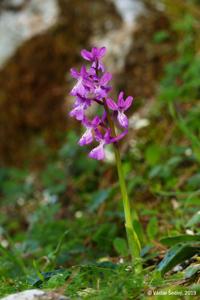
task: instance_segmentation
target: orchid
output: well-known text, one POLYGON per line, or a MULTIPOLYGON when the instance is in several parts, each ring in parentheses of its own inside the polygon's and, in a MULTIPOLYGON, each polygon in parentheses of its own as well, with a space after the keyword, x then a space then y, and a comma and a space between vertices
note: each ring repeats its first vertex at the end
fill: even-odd
POLYGON ((75 101, 73 108, 70 112, 70 116, 76 118, 85 127, 85 131, 78 142, 80 146, 90 145, 93 143, 97 143, 90 151, 88 155, 91 158, 97 160, 105 160, 105 147, 109 144, 114 144, 115 155, 120 187, 123 201, 125 217, 125 224, 130 252, 135 265, 135 269, 137 272, 141 272, 142 268, 140 257, 141 246, 136 232, 133 226, 130 209, 130 205, 121 161, 119 149, 117 143, 127 135, 128 131, 128 118, 125 113, 131 106, 134 98, 131 96, 124 98, 124 93, 122 90, 119 94, 117 102, 112 99, 109 94, 112 89, 110 82, 113 75, 106 71, 102 59, 106 52, 106 47, 98 48, 95 47, 90 51, 83 49, 80 55, 91 64, 87 67, 82 65, 80 72, 75 69, 71 69, 71 76, 77 80, 76 84, 71 90, 70 95, 75 97, 75 101), (101 108, 101 115, 95 115, 92 120, 89 118, 88 109, 94 104, 98 104, 101 108), (116 127, 120 128, 120 132, 116 132, 116 127))

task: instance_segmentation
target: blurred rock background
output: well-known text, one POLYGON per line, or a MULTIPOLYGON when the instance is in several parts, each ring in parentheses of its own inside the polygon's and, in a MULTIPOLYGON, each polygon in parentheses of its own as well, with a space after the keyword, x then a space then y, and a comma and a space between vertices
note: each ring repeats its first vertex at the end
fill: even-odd
POLYGON ((0 113, 0 148, 1 166, 11 165, 20 166, 29 161, 33 165, 38 165, 47 159, 44 150, 46 146, 52 154, 62 143, 68 129, 76 125, 67 117, 68 93, 72 83, 69 74, 69 69, 80 64, 79 52, 83 48, 89 48, 93 45, 105 46, 108 48, 107 63, 108 69, 114 73, 114 79, 116 86, 116 92, 121 89, 125 89, 127 93, 141 99, 151 97, 156 87, 156 81, 162 73, 162 67, 173 55, 171 47, 172 39, 168 39, 166 43, 158 45, 152 42, 152 37, 155 31, 169 29, 169 23, 167 17, 158 6, 138 0, 105 0, 101 1, 95 0, 50 0, 46 1, 32 0, 5 0, 0 3, 0 113))

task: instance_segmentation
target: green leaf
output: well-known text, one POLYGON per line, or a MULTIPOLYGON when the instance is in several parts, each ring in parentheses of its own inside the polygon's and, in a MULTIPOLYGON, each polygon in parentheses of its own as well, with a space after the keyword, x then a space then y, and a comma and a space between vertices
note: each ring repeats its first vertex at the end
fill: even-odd
POLYGON ((128 249, 126 240, 122 238, 118 237, 114 239, 113 244, 114 247, 117 253, 122 256, 128 256, 128 249))
POLYGON ((66 175, 64 169, 63 169, 59 166, 56 164, 49 164, 46 169, 42 174, 41 179, 44 186, 50 193, 50 194, 54 194, 56 195, 61 193, 65 191, 66 185, 66 175))
POLYGON ((141 244, 144 244, 145 242, 145 237, 143 229, 141 224, 139 220, 135 219, 133 221, 133 226, 137 235, 139 239, 141 244))
POLYGON ((47 272, 41 272, 42 280, 40 277, 36 276, 37 277, 31 277, 30 276, 29 281, 32 285, 32 286, 40 288, 42 284, 45 281, 47 281, 52 277, 58 274, 62 274, 66 271, 63 269, 58 269, 56 270, 55 270, 47 272))
POLYGON ((197 242, 200 242, 200 235, 177 235, 179 236, 167 237, 163 238, 159 241, 163 244, 167 246, 172 246, 179 243, 197 242))
POLYGON ((64 242, 64 240, 68 234, 69 232, 69 230, 66 230, 62 235, 59 240, 57 245, 56 249, 48 254, 49 262, 50 263, 51 263, 53 267, 55 264, 55 262, 57 258, 60 253, 62 246, 64 242))
POLYGON ((147 233, 150 240, 153 240, 157 234, 158 232, 158 221, 156 217, 152 217, 149 222, 147 226, 147 233))
POLYGON ((110 223, 104 223, 99 225, 98 228, 92 237, 92 240, 96 242, 99 248, 97 249, 101 250, 110 251, 110 249, 112 246, 112 242, 114 238, 116 235, 117 227, 115 223, 108 222, 110 223))
POLYGON ((198 264, 194 265, 190 265, 185 271, 185 279, 189 279, 196 275, 196 274, 200 272, 200 265, 198 264))
POLYGON ((193 247, 189 245, 185 245, 180 243, 181 244, 177 244, 170 249, 165 256, 158 266, 158 270, 162 272, 160 273, 163 275, 170 270, 175 266, 185 261, 185 260, 190 258, 196 254, 200 252, 200 247, 193 247))
POLYGON ((200 224, 200 211, 199 211, 187 222, 186 227, 192 227, 198 224, 200 224))
POLYGON ((194 206, 199 206, 200 201, 199 197, 195 196, 189 196, 185 201, 185 205, 187 206, 191 206, 189 205, 194 206))
POLYGON ((154 166, 155 164, 159 162, 162 152, 162 150, 160 146, 158 145, 152 144, 154 145, 149 145, 146 150, 145 155, 145 157, 147 161, 150 166, 154 166))
POLYGON ((196 174, 191 177, 190 178, 188 181, 188 186, 192 189, 198 189, 200 185, 200 173, 198 173, 196 174))
POLYGON ((105 201, 106 201, 110 194, 111 189, 103 189, 105 190, 101 190, 97 192, 93 195, 93 198, 91 204, 89 206, 89 211, 92 212, 93 212, 98 209, 101 204, 105 201))

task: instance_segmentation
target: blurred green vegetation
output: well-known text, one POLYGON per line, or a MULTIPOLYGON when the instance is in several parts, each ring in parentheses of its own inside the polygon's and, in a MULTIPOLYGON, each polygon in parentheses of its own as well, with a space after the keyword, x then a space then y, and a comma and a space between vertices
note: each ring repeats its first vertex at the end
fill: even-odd
MULTIPOLYGON (((134 220, 143 247, 142 252, 145 269, 143 274, 136 276, 130 267, 123 223, 123 212, 115 168, 112 162, 100 163, 87 158, 87 150, 77 145, 78 135, 72 131, 67 133, 66 142, 41 170, 30 171, 29 169, 3 168, 0 173, 0 296, 33 287, 58 290, 74 299, 138 299, 145 299, 149 289, 169 289, 183 292, 189 290, 199 293, 200 289, 199 281, 200 267, 199 262, 200 204, 200 93, 199 20, 195 11, 200 11, 199 1, 186 1, 191 10, 185 9, 178 0, 181 9, 177 11, 177 5, 171 20, 171 29, 177 37, 175 48, 176 58, 165 66, 165 71, 155 98, 154 104, 147 116, 150 125, 139 130, 134 144, 130 142, 129 150, 123 156, 124 169, 127 180, 129 193, 132 205, 137 209, 142 226, 134 220), (165 274, 165 278, 160 276, 159 270, 165 274), (173 269, 178 265, 180 269, 173 269)), ((171 35, 171 32, 156 32, 152 38, 154 43, 163 43, 171 35)), ((165 1, 169 10, 175 8, 171 1, 165 1)), ((186 292, 183 299, 190 299, 186 292)), ((48 151, 44 144, 42 151, 48 151)), ((153 299, 160 299, 158 295, 153 299)))

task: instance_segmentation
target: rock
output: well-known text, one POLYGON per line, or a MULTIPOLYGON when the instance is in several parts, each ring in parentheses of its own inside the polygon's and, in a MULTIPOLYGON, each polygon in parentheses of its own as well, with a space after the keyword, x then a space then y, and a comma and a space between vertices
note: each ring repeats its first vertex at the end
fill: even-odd
POLYGON ((46 292, 41 290, 35 289, 31 289, 33 290, 28 290, 5 297, 0 300, 70 300, 69 298, 59 294, 52 292, 46 292))
POLYGON ((23 42, 32 37, 43 32, 52 26, 57 22, 59 14, 59 8, 56 0, 48 0, 44 1, 36 0, 32 1, 12 0, 7 0, 0 4, 0 37, 1 41, 0 48, 0 69, 4 66, 7 60, 14 54, 16 50, 23 42))
POLYGON ((159 81, 162 76, 164 66, 174 58, 175 54, 174 47, 173 47, 175 40, 175 34, 171 29, 169 20, 165 13, 160 11, 154 6, 145 6, 145 14, 144 14, 138 18, 137 28, 132 35, 132 44, 126 58, 125 71, 126 76, 119 76, 118 80, 116 80, 118 86, 121 90, 125 90, 128 95, 134 95, 135 98, 151 98, 156 92, 158 79, 159 81), (167 38, 161 42, 155 42, 154 37, 156 32, 167 32, 167 38))

